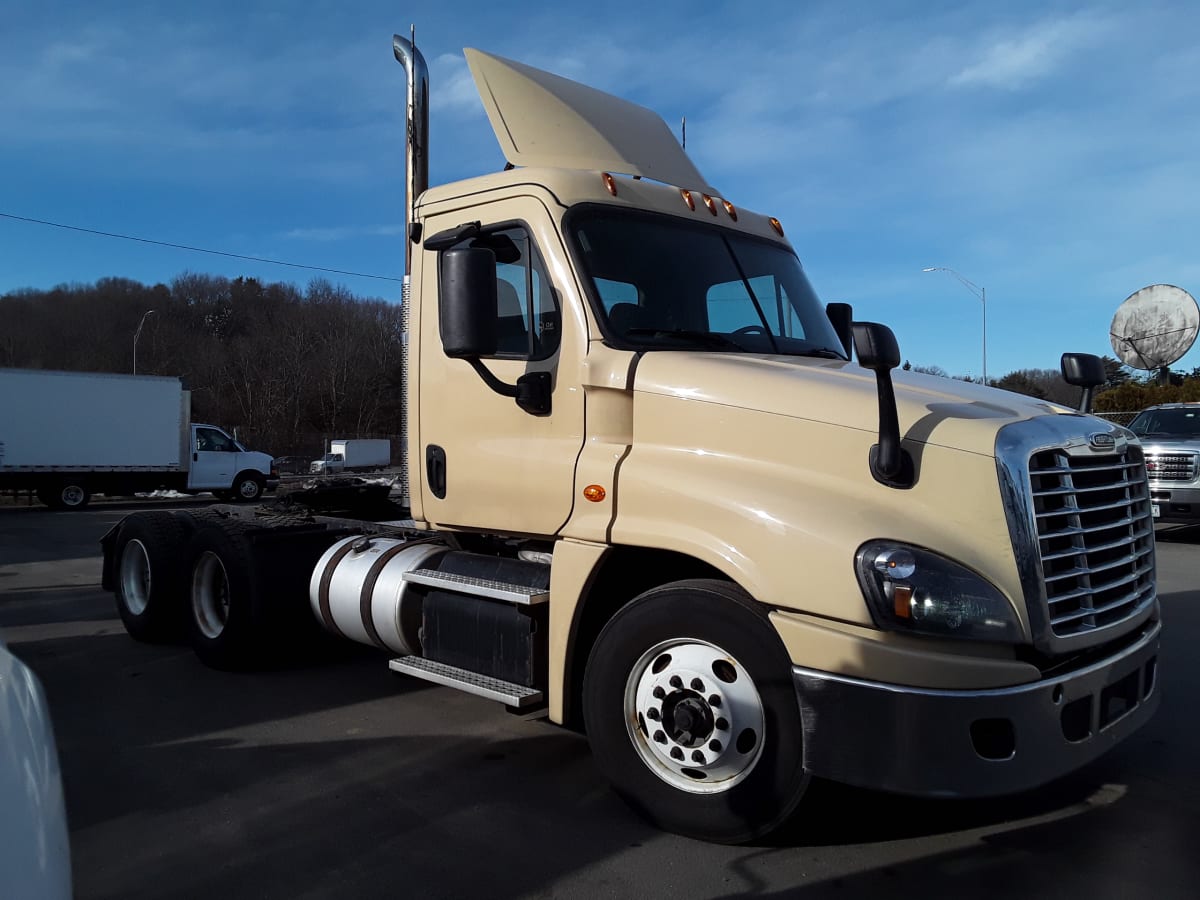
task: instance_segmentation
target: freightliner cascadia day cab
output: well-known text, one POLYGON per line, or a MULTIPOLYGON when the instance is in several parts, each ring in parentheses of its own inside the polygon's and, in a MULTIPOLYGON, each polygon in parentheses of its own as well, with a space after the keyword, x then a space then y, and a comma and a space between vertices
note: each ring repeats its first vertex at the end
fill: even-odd
MULTIPOLYGON (((652 111, 534 68, 469 49, 466 57, 508 164, 503 173, 427 188, 427 68, 409 38, 394 38, 394 53, 408 73, 405 486, 412 517, 389 529, 136 514, 107 534, 105 579, 131 632, 150 639, 166 636, 179 615, 200 658, 219 667, 255 666, 302 628, 301 603, 328 632, 381 648, 395 671, 479 694, 585 731, 599 765, 632 807, 663 828, 714 841, 749 841, 786 820, 815 776, 888 791, 949 797, 993 795, 1031 788, 1084 765, 1143 725, 1155 709, 1160 628, 1151 516, 1141 449, 1127 430, 1057 405, 948 379, 897 372, 897 342, 885 326, 852 322, 848 306, 821 306, 779 221, 737 206, 705 180, 652 111)), ((1088 391, 1102 376, 1097 358, 1066 354, 1063 371, 1088 391)))
POLYGON ((43 504, 63 510, 86 507, 93 493, 123 495, 166 489, 190 493, 210 492, 222 498, 254 501, 279 484, 270 455, 248 450, 218 426, 190 423, 190 396, 178 378, 0 368, 0 490, 32 490, 43 504))

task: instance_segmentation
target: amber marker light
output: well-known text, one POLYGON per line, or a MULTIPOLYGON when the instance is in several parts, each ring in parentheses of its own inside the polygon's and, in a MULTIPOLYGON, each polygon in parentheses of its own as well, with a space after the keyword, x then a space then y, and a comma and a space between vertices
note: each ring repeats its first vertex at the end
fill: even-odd
POLYGON ((702 198, 704 203, 711 213, 712 215, 717 216, 717 211, 716 204, 714 198, 706 194, 702 194, 702 198))
POLYGON ((735 207, 727 200, 723 200, 722 203, 725 210, 732 220, 736 222, 737 220, 737 213, 735 207))
POLYGON ((612 196, 617 196, 617 189, 615 179, 611 174, 604 172, 602 175, 603 180, 607 189, 612 196))
POLYGON ((589 501, 598 503, 603 501, 606 497, 606 491, 604 487, 596 484, 591 484, 584 488, 583 492, 583 496, 589 501))
POLYGON ((894 614, 899 618, 906 619, 910 619, 912 615, 911 603, 912 599, 913 591, 910 586, 902 585, 895 585, 893 589, 894 614))
POLYGON ((774 217, 770 217, 769 222, 772 227, 781 237, 785 235, 780 221, 774 217))
POLYGON ((681 196, 690 210, 694 211, 696 207, 694 199, 690 191, 681 188, 680 191, 681 196))

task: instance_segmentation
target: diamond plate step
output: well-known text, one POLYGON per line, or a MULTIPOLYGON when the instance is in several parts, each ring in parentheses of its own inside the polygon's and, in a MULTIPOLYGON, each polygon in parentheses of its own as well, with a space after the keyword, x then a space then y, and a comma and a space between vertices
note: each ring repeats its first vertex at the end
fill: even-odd
POLYGON ((404 573, 403 580, 415 584, 443 589, 463 594, 488 598, 523 605, 529 605, 545 603, 549 601, 549 590, 545 588, 531 587, 500 582, 449 573, 445 573, 430 569, 417 569, 404 573))
POLYGON ((543 692, 534 688, 486 676, 457 667, 424 658, 409 656, 394 659, 389 662, 389 669, 438 684, 454 688, 489 699, 502 702, 511 707, 522 708, 534 706, 543 700, 543 692))

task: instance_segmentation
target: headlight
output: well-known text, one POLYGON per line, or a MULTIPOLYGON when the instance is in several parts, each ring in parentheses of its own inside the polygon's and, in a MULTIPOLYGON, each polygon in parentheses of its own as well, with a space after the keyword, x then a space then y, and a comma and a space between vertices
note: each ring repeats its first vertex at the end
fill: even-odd
POLYGON ((875 623, 881 629, 939 636, 1014 643, 1023 640, 1022 627, 1011 605, 998 589, 978 574, 931 551, 893 541, 877 540, 863 544, 856 556, 856 572, 875 623))

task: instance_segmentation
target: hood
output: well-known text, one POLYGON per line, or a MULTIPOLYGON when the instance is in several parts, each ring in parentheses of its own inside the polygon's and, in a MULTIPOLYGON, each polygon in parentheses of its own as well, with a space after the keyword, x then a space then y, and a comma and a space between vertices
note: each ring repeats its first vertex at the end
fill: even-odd
POLYGON ((483 104, 506 160, 514 165, 602 171, 641 176, 678 187, 720 196, 704 179, 671 132, 665 121, 651 110, 565 78, 516 62, 469 48, 464 52, 483 104))
MULTIPOLYGON (((844 361, 797 357, 666 351, 643 354, 637 366, 634 390, 735 407, 878 433, 878 405, 875 373, 844 361)), ((1070 409, 1026 396, 952 379, 895 370, 893 376, 902 439, 994 456, 996 432, 1008 423, 1048 414, 1071 414, 1070 409)))

